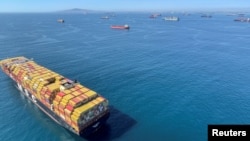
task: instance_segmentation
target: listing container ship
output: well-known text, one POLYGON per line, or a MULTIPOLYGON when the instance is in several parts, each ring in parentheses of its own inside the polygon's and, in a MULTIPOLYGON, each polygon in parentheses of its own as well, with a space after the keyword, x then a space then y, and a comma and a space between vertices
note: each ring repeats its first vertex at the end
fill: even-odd
POLYGON ((110 114, 108 104, 108 100, 106 99, 96 92, 86 87, 85 87, 75 80, 75 82, 63 76, 44 67, 39 65, 32 60, 21 56, 22 57, 17 57, 5 59, 0 61, 0 65, 2 69, 11 79, 15 81, 17 88, 30 100, 47 115, 54 121, 77 135, 85 137, 90 135, 94 132, 98 130, 106 121, 109 117, 110 114))

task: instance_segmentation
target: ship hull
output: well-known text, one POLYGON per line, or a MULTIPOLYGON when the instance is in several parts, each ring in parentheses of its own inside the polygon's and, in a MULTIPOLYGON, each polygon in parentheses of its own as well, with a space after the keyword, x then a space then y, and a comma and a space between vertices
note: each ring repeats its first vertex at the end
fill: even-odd
POLYGON ((131 28, 127 25, 122 26, 116 25, 111 26, 112 29, 127 29, 127 30, 131 28))
POLYGON ((121 26, 122 27, 115 26, 110 27, 113 29, 129 29, 129 28, 121 26))

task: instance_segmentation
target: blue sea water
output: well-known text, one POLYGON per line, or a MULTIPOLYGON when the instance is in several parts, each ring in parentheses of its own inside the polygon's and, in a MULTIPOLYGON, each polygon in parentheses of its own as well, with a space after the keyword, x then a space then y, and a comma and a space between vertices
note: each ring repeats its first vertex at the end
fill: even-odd
POLYGON ((249 32, 250 24, 234 22, 234 17, 222 13, 214 14, 212 18, 201 18, 199 13, 192 13, 190 16, 179 14, 180 22, 170 22, 164 21, 159 17, 155 19, 148 18, 151 13, 119 13, 109 19, 101 19, 104 13, 76 14, 48 13, 38 14, 0 14, 0 59, 18 56, 25 56, 33 59, 39 64, 72 79, 77 79, 81 84, 98 92, 109 100, 111 108, 111 116, 106 125, 94 137, 86 139, 76 136, 58 125, 43 113, 16 90, 14 84, 4 73, 0 72, 0 109, 1 113, 0 120, 0 141, 25 141, 29 140, 42 141, 84 141, 88 140, 109 141, 133 141, 150 140, 179 141, 207 141, 207 124, 250 124, 250 85, 250 63, 250 36, 249 32), (130 24, 130 30, 114 30, 109 27, 113 24, 130 24), (57 18, 63 18, 65 23, 57 23, 57 18))

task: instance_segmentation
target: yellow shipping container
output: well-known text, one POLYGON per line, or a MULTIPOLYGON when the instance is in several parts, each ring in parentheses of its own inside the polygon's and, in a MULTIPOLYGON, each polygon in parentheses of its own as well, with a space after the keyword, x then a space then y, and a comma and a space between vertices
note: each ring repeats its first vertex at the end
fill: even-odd
POLYGON ((56 79, 59 80, 63 78, 65 78, 59 74, 58 75, 57 77, 56 75, 56 79))
POLYGON ((100 96, 96 98, 96 100, 101 101, 101 102, 105 100, 103 97, 100 96))
POLYGON ((39 85, 38 84, 37 90, 40 91, 41 91, 41 90, 43 87, 39 85))
POLYGON ((66 95, 65 95, 62 100, 66 100, 67 102, 74 97, 76 97, 74 95, 70 94, 66 95))
POLYGON ((16 67, 16 65, 12 65, 10 68, 10 70, 14 71, 14 70, 16 67))
POLYGON ((81 89, 85 87, 81 86, 83 85, 77 84, 74 86, 78 88, 76 89, 81 89))
POLYGON ((68 103, 68 101, 62 100, 61 100, 60 104, 64 106, 65 107, 68 103))
POLYGON ((95 106, 95 104, 90 102, 88 103, 83 105, 79 107, 74 110, 73 115, 81 115, 79 114, 84 113, 95 106))
POLYGON ((94 103, 96 105, 100 104, 102 102, 96 99, 95 99, 90 102, 94 103))
POLYGON ((51 78, 51 74, 49 73, 47 73, 43 75, 42 74, 41 79, 43 79, 43 81, 45 81, 50 78, 51 78))
POLYGON ((98 94, 94 91, 91 90, 85 93, 84 94, 90 98, 96 96, 98 94))
POLYGON ((53 103, 54 106, 58 106, 59 104, 59 102, 54 100, 53 103))
POLYGON ((41 78, 40 79, 41 82, 39 84, 43 87, 45 86, 46 83, 47 85, 47 81, 46 81, 41 78), (43 81, 41 81, 41 80, 42 80, 43 81))
POLYGON ((64 90, 63 92, 66 94, 68 94, 73 93, 69 90, 64 90))
POLYGON ((72 93, 74 96, 79 96, 77 95, 83 94, 81 92, 77 91, 76 91, 72 93))
POLYGON ((88 91, 89 91, 89 89, 85 87, 84 87, 79 90, 84 93, 88 91))
POLYGON ((66 99, 61 99, 61 102, 66 104, 70 101, 66 99))
POLYGON ((37 72, 29 74, 32 79, 37 76, 40 76, 41 74, 37 72))
POLYGON ((49 90, 53 91, 59 89, 59 87, 57 83, 53 83, 47 86, 49 90))
POLYGON ((36 94, 38 99, 40 100, 41 98, 40 93, 38 93, 36 94))
POLYGON ((80 106, 80 109, 85 111, 90 109, 94 107, 95 105, 96 104, 90 102, 88 103, 83 106, 82 105, 82 109, 80 106), (85 106, 86 106, 86 107, 85 108, 85 106))
POLYGON ((72 114, 71 116, 71 120, 77 123, 79 118, 80 117, 72 114))
POLYGON ((24 81, 26 82, 25 83, 28 85, 29 85, 31 81, 28 79, 24 81))
POLYGON ((35 82, 37 80, 35 78, 37 77, 32 77, 31 82, 32 86, 35 82))
POLYGON ((81 113, 82 114, 84 113, 78 110, 74 110, 71 114, 71 116, 74 115, 76 117, 80 117, 81 113))
POLYGON ((41 79, 43 77, 44 77, 49 74, 47 70, 40 70, 35 73, 40 74, 41 79))
POLYGON ((49 99, 50 97, 50 95, 45 94, 45 98, 49 99))
POLYGON ((43 87, 43 83, 40 79, 39 82, 39 86, 37 86, 42 88, 43 87))
POLYGON ((74 125, 71 125, 76 132, 79 132, 79 127, 74 125))
POLYGON ((55 107, 54 109, 55 113, 58 115, 60 115, 59 109, 58 111, 55 107))
POLYGON ((40 79, 40 77, 41 77, 39 73, 37 73, 37 74, 32 76, 32 81, 38 81, 36 80, 40 79))
POLYGON ((20 72, 18 71, 22 68, 16 68, 13 73, 16 75, 20 72))

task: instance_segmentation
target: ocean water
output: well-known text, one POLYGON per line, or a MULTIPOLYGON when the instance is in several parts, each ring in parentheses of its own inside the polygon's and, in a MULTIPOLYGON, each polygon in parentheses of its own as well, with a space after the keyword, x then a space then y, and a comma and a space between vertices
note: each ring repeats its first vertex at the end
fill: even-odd
MULTIPOLYGON (((148 18, 151 13, 119 13, 107 20, 100 18, 106 13, 75 14, 51 13, 38 13, 26 14, 0 14, 0 60, 8 57, 23 56, 34 59, 37 63, 63 75, 71 79, 77 79, 81 84, 98 92, 109 100, 111 109, 111 116, 106 124, 100 131, 90 138, 82 138, 75 135, 58 125, 43 113, 16 90, 13 82, 4 73, 0 72, 0 109, 1 113, 0 120, 0 141, 25 141, 29 140, 42 141, 46 140, 51 141, 132 141, 151 140, 162 141, 207 141, 207 124, 250 124, 250 118, 250 74, 250 44, 249 23, 233 22, 234 16, 227 16, 223 13, 214 13, 212 18, 201 18, 199 13, 193 13, 189 15, 177 14, 180 18, 180 22, 170 22, 164 21, 159 17, 155 19, 148 18), (130 24, 131 30, 114 30, 109 27, 113 24, 130 24), (65 23, 57 23, 57 18, 63 18, 65 23)), ((163 17, 170 13, 162 13, 163 17)))

